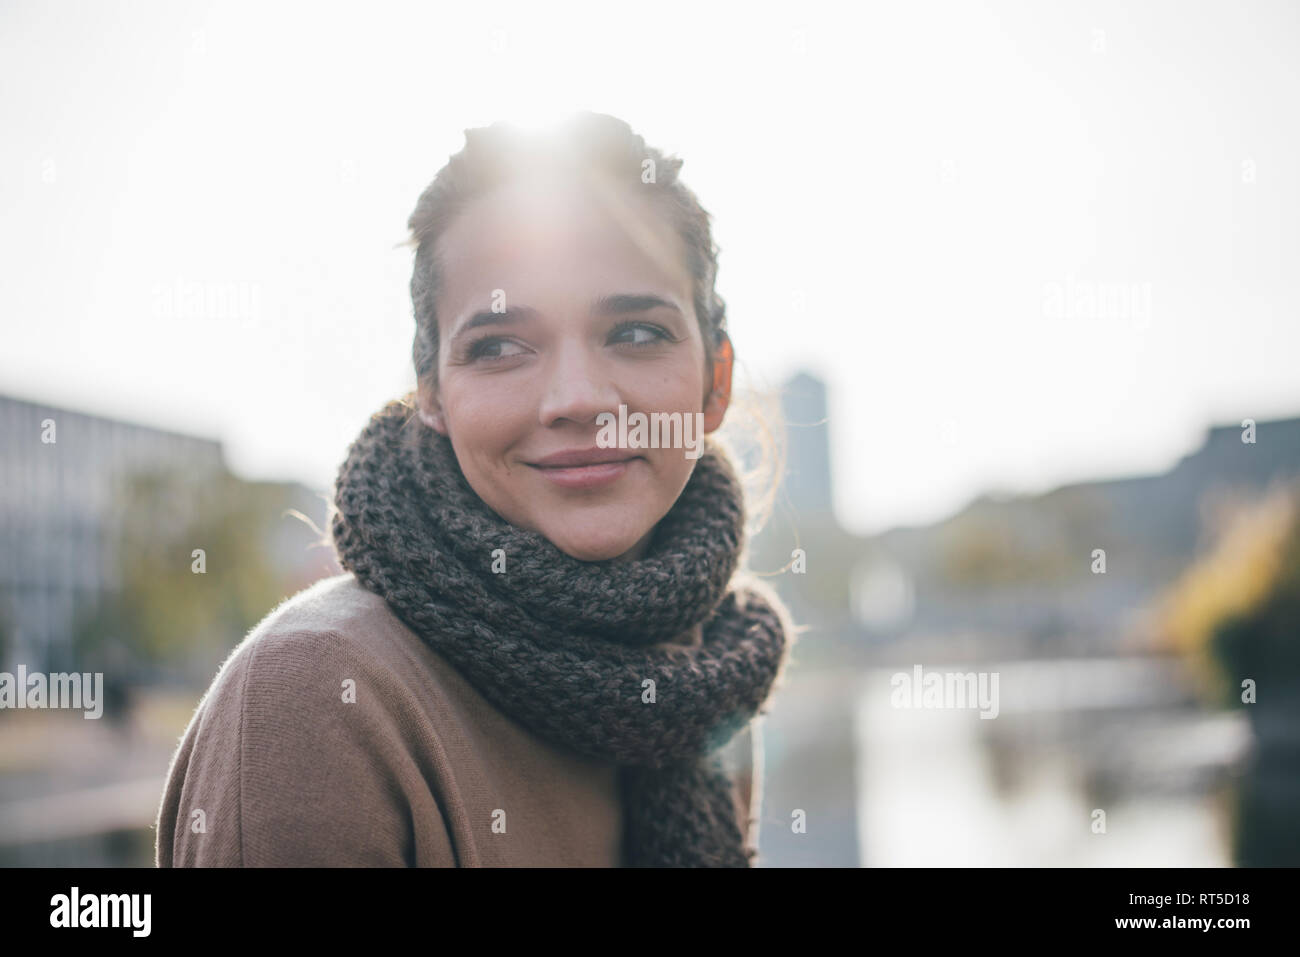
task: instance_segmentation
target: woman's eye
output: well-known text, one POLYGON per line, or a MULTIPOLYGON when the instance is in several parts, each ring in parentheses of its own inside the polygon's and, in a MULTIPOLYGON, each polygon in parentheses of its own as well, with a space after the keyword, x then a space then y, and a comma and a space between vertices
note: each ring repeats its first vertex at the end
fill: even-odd
POLYGON ((671 341, 672 337, 661 327, 646 323, 630 323, 619 327, 614 334, 614 341, 635 346, 642 346, 655 344, 666 341, 671 341))
POLYGON ((471 360, 484 359, 492 360, 508 358, 523 354, 523 347, 510 340, 491 337, 486 337, 475 342, 468 353, 471 360), (520 351, 512 353, 507 350, 512 347, 520 351))

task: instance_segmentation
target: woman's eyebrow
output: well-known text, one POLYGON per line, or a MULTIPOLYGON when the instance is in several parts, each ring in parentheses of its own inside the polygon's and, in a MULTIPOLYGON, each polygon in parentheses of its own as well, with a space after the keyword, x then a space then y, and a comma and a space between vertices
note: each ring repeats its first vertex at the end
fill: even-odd
POLYGON ((667 307, 681 314, 681 309, 674 303, 652 294, 617 294, 596 298, 592 308, 593 314, 611 314, 615 315, 640 312, 659 307, 667 307))
POLYGON ((453 343, 466 333, 476 328, 487 325, 505 325, 531 318, 535 315, 535 310, 526 306, 514 306, 499 312, 488 310, 476 312, 461 324, 450 338, 449 343, 453 343))

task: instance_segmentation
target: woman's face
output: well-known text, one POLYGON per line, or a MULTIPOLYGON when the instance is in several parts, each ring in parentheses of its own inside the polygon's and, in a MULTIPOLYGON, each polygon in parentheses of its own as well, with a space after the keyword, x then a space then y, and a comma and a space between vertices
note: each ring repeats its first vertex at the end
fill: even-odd
POLYGON ((722 424, 728 396, 713 394, 681 239, 644 199, 623 188, 579 189, 560 177, 540 177, 508 184, 470 204, 438 239, 442 285, 437 303, 440 343, 436 392, 420 398, 421 415, 428 424, 450 438, 463 474, 486 504, 511 524, 541 533, 565 553, 584 561, 637 558, 644 553, 657 522, 668 512, 691 476, 699 447, 602 448, 602 425, 624 405, 630 424, 638 414, 682 413, 681 420, 711 433, 722 424), (600 457, 619 460, 600 465, 563 467, 546 461, 567 452, 580 461, 600 457))

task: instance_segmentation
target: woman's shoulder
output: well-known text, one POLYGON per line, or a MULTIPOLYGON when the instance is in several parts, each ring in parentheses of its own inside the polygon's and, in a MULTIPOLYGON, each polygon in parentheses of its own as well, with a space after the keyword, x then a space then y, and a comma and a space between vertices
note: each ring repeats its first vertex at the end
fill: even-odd
POLYGON ((282 641, 286 636, 309 634, 333 634, 346 637, 374 634, 390 637, 406 630, 384 599, 364 587, 351 572, 341 574, 319 580, 282 601, 251 629, 244 643, 271 642, 282 641))
POLYGON ((418 766, 404 756, 413 748, 438 752, 438 730, 407 681, 416 652, 402 647, 402 627, 379 598, 364 591, 350 575, 321 581, 288 599, 260 621, 229 655, 201 701, 173 757, 158 821, 159 866, 257 864, 330 866, 365 863, 388 866, 452 860, 449 841, 418 766), (409 805, 418 804, 418 823, 409 805))
POLYGON ((224 748, 262 735, 272 740, 300 734, 323 723, 336 722, 342 712, 364 718, 355 724, 370 734, 393 734, 395 727, 436 736, 446 730, 466 693, 450 665, 410 631, 381 597, 366 590, 351 573, 320 580, 280 603, 247 633, 225 658, 195 708, 190 724, 202 747, 224 748))
POLYGON ((412 655, 418 656, 418 641, 382 598, 364 588, 350 572, 317 581, 281 602, 250 630, 223 662, 214 685, 253 669, 273 681, 279 672, 301 679, 303 671, 334 673, 350 666, 371 677, 399 676, 410 671, 412 655))

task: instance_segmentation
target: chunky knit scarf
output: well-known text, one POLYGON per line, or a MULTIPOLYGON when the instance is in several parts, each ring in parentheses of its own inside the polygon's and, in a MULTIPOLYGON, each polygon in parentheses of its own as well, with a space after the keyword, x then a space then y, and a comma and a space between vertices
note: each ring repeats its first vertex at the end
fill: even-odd
POLYGON ((377 412, 352 445, 337 478, 331 531, 340 562, 364 587, 383 597, 409 627, 454 665, 491 703, 539 736, 583 754, 617 764, 624 808, 624 865, 629 866, 752 866, 756 852, 743 836, 719 750, 761 710, 784 669, 789 618, 779 600, 759 583, 733 583, 745 532, 742 489, 724 450, 709 438, 679 499, 658 526, 644 557, 628 562, 584 562, 566 555, 539 533, 508 524, 483 502, 465 480, 449 440, 419 420, 408 395, 377 412), (702 624, 702 640, 691 647, 673 642, 702 624))

